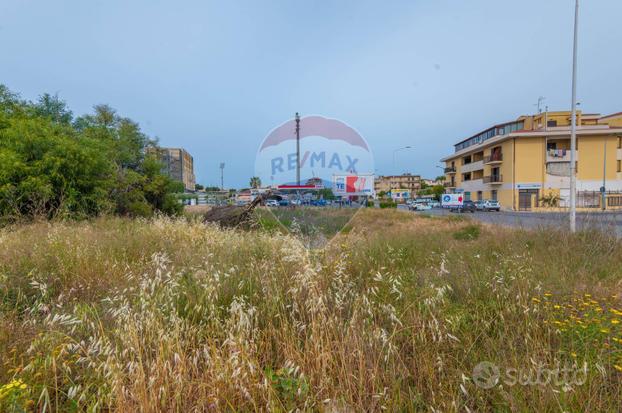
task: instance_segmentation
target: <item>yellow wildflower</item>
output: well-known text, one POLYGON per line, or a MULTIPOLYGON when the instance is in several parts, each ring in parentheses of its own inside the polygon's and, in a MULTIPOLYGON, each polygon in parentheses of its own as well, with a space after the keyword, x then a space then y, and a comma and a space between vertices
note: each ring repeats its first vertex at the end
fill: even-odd
POLYGON ((618 365, 613 365, 614 368, 619 371, 622 371, 622 366, 618 365))

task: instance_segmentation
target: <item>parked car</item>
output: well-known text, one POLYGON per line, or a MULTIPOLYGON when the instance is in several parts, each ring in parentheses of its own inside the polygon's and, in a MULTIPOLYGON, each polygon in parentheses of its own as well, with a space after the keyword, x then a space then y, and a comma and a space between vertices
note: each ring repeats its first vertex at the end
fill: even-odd
POLYGON ((429 204, 425 203, 416 203, 411 206, 411 210, 418 211, 423 211, 432 209, 432 208, 429 204))
POLYGON ((474 203, 476 207, 476 210, 481 211, 485 211, 486 209, 486 207, 485 202, 487 201, 481 200, 477 200, 479 201, 475 201, 474 203))
POLYGON ((465 200, 463 203, 462 207, 460 212, 469 212, 474 213, 476 210, 477 209, 475 204, 473 201, 469 200, 465 200))
POLYGON ((288 206, 290 205, 290 201, 286 199, 283 199, 278 202, 280 206, 288 206))
POLYGON ((265 205, 269 207, 278 207, 279 205, 279 201, 275 199, 270 199, 266 201, 265 205))
POLYGON ((484 201, 484 210, 489 211, 500 211, 500 204, 498 201, 494 200, 488 200, 484 201))
POLYGON ((477 209, 475 202, 474 202, 470 200, 464 200, 462 204, 458 206, 454 207, 450 207, 450 211, 455 212, 463 213, 466 212, 474 213, 477 209))

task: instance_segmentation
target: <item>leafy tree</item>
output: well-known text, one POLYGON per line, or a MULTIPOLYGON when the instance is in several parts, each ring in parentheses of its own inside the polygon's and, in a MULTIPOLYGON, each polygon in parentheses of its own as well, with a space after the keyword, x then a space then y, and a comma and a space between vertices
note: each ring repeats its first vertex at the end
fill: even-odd
POLYGON ((66 124, 71 123, 73 116, 72 112, 67 107, 66 103, 59 98, 57 94, 53 96, 47 93, 45 93, 39 97, 38 101, 32 106, 36 115, 48 118, 54 122, 66 124))
POLYGON ((318 196, 326 200, 333 200, 336 198, 331 188, 323 188, 318 191, 318 196))
POLYGON ((250 180, 249 184, 251 188, 260 188, 262 183, 260 178, 256 176, 254 176, 250 178, 250 180))
POLYGON ((147 156, 150 147, 156 146, 156 142, 145 135, 136 122, 120 116, 107 105, 95 105, 93 114, 82 116, 72 122, 73 115, 64 102, 55 95, 44 94, 34 103, 22 100, 3 85, 0 85, 0 220, 9 221, 22 217, 87 217, 112 212, 134 216, 148 216, 157 211, 172 214, 180 213, 181 205, 173 194, 180 190, 179 185, 160 173, 162 165, 155 159, 147 156))

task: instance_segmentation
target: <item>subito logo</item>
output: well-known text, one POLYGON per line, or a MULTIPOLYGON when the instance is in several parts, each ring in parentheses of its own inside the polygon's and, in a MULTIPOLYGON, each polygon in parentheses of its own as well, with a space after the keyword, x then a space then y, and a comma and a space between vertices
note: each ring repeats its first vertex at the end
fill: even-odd
MULTIPOLYGON (((368 143, 354 128, 339 120, 316 115, 300 117, 299 127, 300 165, 300 186, 311 182, 327 187, 333 187, 333 179, 336 175, 359 174, 373 174, 374 170, 373 157, 368 143)), ((274 129, 266 136, 259 147, 255 162, 255 175, 261 179, 263 186, 297 185, 296 119, 290 119, 274 129)), ((343 184, 343 188, 346 193, 348 188, 361 187, 361 182, 371 177, 358 177, 359 181, 335 182, 335 185, 343 184)))

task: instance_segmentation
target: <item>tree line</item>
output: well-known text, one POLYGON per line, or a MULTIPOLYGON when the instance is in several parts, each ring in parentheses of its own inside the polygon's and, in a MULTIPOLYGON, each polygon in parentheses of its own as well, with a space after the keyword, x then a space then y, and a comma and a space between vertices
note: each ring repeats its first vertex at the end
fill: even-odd
POLYGON ((75 117, 64 101, 55 95, 43 94, 35 102, 24 100, 0 83, 0 222, 11 222, 25 218, 43 217, 48 218, 86 218, 112 213, 127 216, 150 216, 155 213, 178 214, 182 208, 174 193, 183 192, 183 184, 173 181, 161 173, 162 166, 157 157, 157 141, 144 134, 137 123, 120 115, 108 105, 95 105, 91 114, 75 117))

